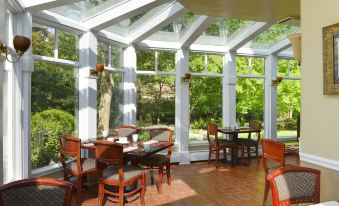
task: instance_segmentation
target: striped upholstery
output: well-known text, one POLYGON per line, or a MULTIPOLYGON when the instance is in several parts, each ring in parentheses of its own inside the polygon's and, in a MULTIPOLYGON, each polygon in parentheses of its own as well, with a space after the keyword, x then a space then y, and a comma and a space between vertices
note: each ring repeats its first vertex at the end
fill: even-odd
POLYGON ((169 131, 161 130, 150 130, 151 134, 153 140, 164 141, 169 141, 170 136, 170 132, 169 131))
POLYGON ((136 134, 137 132, 137 130, 133 128, 119 128, 118 131, 118 136, 125 137, 130 137, 133 135, 131 134, 136 134))
POLYGON ((280 175, 276 177, 274 181, 276 182, 279 197, 280 201, 296 198, 310 197, 314 196, 316 189, 317 176, 315 174, 307 172, 288 172, 290 173, 285 173, 280 175))
POLYGON ((34 185, 30 186, 15 188, 4 191, 2 195, 4 206, 46 206, 44 205, 53 206, 63 206, 65 201, 66 193, 67 192, 65 188, 61 188, 52 186, 42 185, 34 185))
MULTIPOLYGON (((132 166, 128 165, 124 165, 123 167, 124 173, 124 180, 128 180, 141 174, 144 172, 144 169, 140 167, 132 166)), ((115 180, 119 180, 119 169, 117 165, 116 165, 106 168, 103 172, 103 177, 107 179, 115 180)))
MULTIPOLYGON (((96 169, 96 159, 88 158, 81 158, 81 162, 83 170, 81 171, 85 172, 91 170, 96 169)), ((75 160, 72 161, 67 163, 66 165, 66 169, 73 171, 78 171, 77 166, 77 161, 75 160)))

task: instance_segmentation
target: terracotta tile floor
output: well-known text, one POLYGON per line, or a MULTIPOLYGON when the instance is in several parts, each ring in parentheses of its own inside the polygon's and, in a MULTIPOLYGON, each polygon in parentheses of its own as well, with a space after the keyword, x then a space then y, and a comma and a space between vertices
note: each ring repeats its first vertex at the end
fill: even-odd
MULTIPOLYGON (((201 162, 193 163, 189 165, 172 165, 172 185, 168 187, 167 183, 163 183, 163 194, 159 195, 157 191, 157 175, 154 176, 155 184, 151 186, 149 174, 147 174, 147 189, 145 197, 145 203, 149 206, 153 205, 176 206, 205 206, 216 205, 239 206, 261 206, 262 202, 264 187, 264 172, 261 165, 257 166, 254 158, 249 166, 237 166, 233 168, 228 164, 223 163, 216 169, 213 163, 201 162)), ((97 205, 97 184, 90 187, 82 193, 82 206, 88 206, 97 205)), ((137 194, 134 198, 124 205, 130 206, 141 205, 137 194)), ((107 198, 105 206, 118 205, 115 198, 107 198)), ((288 161, 298 164, 298 160, 296 156, 288 156, 288 161)), ((267 206, 271 204, 270 195, 269 193, 269 198, 267 206)), ((75 196, 73 196, 73 205, 77 205, 75 202, 75 196)), ((168 181, 165 177, 163 181, 168 181)))

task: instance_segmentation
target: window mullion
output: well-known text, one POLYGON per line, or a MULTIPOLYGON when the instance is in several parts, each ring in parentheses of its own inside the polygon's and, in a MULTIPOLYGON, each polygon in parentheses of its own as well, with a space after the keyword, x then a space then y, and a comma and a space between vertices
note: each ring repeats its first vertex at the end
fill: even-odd
POLYGON ((55 29, 54 38, 54 58, 58 59, 58 47, 59 43, 58 38, 58 31, 59 30, 55 29))

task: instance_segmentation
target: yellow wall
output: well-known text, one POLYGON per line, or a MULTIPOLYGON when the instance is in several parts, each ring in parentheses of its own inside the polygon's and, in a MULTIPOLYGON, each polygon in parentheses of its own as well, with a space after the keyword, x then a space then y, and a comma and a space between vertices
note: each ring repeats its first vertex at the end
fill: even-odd
POLYGON ((339 22, 339 0, 301 0, 301 18, 302 40, 302 99, 301 132, 302 136, 301 140, 302 152, 337 161, 339 161, 339 95, 323 95, 323 72, 322 49, 322 27, 329 25, 334 24, 339 22))
MULTIPOLYGON (((322 27, 329 25, 339 23, 339 0, 301 0, 301 18, 302 40, 302 94, 301 137, 301 159, 304 153, 335 161, 334 163, 339 162, 339 95, 323 95, 323 82, 322 37, 322 27)), ((339 200, 339 172, 313 164, 311 164, 301 161, 301 165, 315 168, 321 170, 321 201, 339 200)))

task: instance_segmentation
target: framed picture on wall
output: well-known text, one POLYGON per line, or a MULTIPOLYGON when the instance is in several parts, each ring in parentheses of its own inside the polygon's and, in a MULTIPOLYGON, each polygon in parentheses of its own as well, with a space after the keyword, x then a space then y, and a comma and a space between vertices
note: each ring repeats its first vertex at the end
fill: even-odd
POLYGON ((327 95, 330 94, 339 94, 339 23, 337 24, 331 25, 323 28, 323 65, 324 63, 323 70, 323 94, 327 95))

